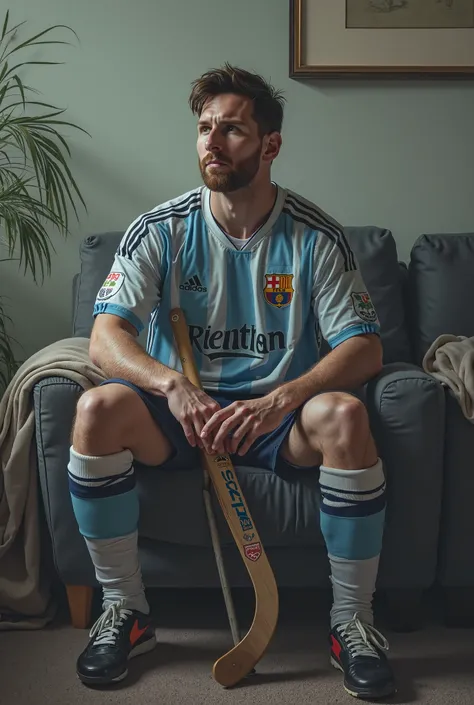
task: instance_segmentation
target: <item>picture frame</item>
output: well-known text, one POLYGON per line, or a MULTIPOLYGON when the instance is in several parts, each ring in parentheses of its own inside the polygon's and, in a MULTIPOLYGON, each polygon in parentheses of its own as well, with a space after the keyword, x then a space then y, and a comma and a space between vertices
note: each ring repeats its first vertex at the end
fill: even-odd
POLYGON ((474 79, 474 1, 467 0, 421 0, 425 5, 419 5, 420 0, 290 0, 290 77, 294 79, 388 78, 403 79, 474 79))

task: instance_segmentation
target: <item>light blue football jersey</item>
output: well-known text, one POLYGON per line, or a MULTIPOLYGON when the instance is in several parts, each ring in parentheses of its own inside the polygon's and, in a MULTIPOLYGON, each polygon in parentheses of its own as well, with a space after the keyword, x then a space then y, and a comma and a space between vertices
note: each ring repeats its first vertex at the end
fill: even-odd
POLYGON ((185 314, 194 353, 204 389, 231 397, 264 394, 307 371, 319 360, 321 335, 333 348, 353 336, 379 332, 379 321, 342 227, 314 204, 286 189, 279 187, 273 210, 264 225, 238 250, 215 221, 210 208, 210 191, 203 186, 141 215, 129 227, 122 239, 109 274, 97 295, 93 316, 104 313, 117 315, 127 320, 140 332, 148 325, 147 352, 154 358, 177 371, 183 371, 175 347, 169 316, 171 308, 181 307, 185 314))

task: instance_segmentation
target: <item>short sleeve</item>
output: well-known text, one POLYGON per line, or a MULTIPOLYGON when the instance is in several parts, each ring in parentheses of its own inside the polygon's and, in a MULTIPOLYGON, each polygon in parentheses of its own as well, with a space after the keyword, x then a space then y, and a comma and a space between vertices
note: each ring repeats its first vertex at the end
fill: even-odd
POLYGON ((139 218, 126 231, 115 254, 110 271, 97 294, 93 312, 94 317, 103 313, 114 314, 130 322, 140 333, 148 323, 151 312, 160 305, 163 262, 163 239, 157 226, 140 225, 139 218))
POLYGON ((380 334, 380 326, 377 314, 363 280, 354 255, 345 237, 342 229, 335 229, 329 233, 319 232, 315 245, 314 258, 313 308, 322 334, 330 347, 334 348, 351 337, 368 333, 380 334))

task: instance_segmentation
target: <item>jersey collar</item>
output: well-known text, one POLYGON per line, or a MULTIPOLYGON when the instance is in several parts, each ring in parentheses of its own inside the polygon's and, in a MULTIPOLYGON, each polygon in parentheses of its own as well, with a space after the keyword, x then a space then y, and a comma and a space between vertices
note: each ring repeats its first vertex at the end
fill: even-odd
POLYGON ((235 252, 245 252, 254 249, 271 231, 281 213, 286 197, 286 191, 273 182, 277 189, 277 194, 274 206, 269 216, 265 222, 246 242, 245 246, 240 250, 236 248, 219 226, 212 213, 210 204, 211 192, 207 187, 204 187, 202 193, 202 208, 205 221, 209 230, 219 241, 225 248, 235 252))

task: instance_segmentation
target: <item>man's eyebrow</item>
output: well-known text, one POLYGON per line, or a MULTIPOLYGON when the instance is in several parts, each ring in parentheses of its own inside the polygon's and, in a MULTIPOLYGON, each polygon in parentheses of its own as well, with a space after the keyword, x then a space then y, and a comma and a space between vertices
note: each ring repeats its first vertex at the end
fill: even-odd
MULTIPOLYGON (((246 125, 245 121, 236 118, 236 119, 229 118, 225 118, 218 121, 222 124, 227 124, 246 125)), ((208 119, 203 118, 198 121, 198 124, 209 124, 211 121, 208 119)))

